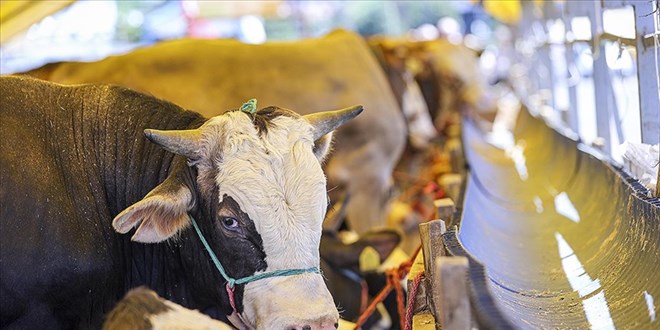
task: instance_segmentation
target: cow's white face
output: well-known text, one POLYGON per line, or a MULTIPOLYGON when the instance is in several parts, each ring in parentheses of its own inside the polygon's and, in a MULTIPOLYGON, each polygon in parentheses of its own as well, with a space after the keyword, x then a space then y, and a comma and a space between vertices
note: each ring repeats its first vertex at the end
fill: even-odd
MULTIPOLYGON (((207 218, 199 221, 223 265, 231 277, 239 278, 262 272, 320 267, 319 247, 322 223, 327 206, 326 182, 320 162, 327 153, 330 142, 330 132, 342 123, 358 114, 362 108, 355 108, 325 114, 302 117, 288 110, 270 107, 253 114, 236 111, 212 118, 198 129, 187 131, 147 131, 147 137, 168 150, 186 156, 197 171, 197 188, 195 192, 181 185, 165 182, 156 188, 143 199, 117 216, 113 224, 119 232, 127 232, 141 220, 141 224, 133 237, 136 241, 151 242, 163 241, 188 225, 187 214, 196 205, 203 208, 207 218)), ((243 322, 252 328, 283 329, 334 329, 338 321, 338 313, 321 274, 305 273, 297 275, 265 278, 236 288, 237 309, 243 322)), ((240 322, 234 314, 232 322, 240 322)), ((199 257, 206 257, 204 250, 199 257)))
MULTIPOLYGON (((206 124, 207 128, 217 129, 217 134, 210 131, 208 145, 223 145, 222 151, 210 164, 198 164, 200 181, 206 181, 204 176, 212 176, 218 188, 219 205, 223 205, 223 199, 231 198, 252 221, 262 241, 265 254, 266 271, 320 267, 319 247, 322 223, 327 207, 326 182, 319 160, 315 154, 312 126, 304 120, 283 115, 272 119, 266 129, 260 134, 249 116, 240 112, 233 112, 213 119, 206 124), (219 143, 212 141, 217 135, 225 139, 219 143)), ((338 315, 332 299, 320 274, 305 274, 293 276, 266 279, 246 284, 243 296, 243 318, 251 327, 281 329, 297 325, 306 325, 318 319, 330 325, 337 323, 338 315)), ((222 209, 218 212, 232 212, 222 209)))

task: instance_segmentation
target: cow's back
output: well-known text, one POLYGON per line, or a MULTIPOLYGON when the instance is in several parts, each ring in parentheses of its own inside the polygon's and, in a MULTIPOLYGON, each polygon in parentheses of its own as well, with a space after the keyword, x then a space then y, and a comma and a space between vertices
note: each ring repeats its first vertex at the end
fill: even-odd
POLYGON ((336 184, 345 185, 352 195, 353 206, 348 208, 348 217, 354 219, 351 225, 359 232, 365 232, 370 227, 384 224, 385 201, 391 173, 402 151, 405 141, 404 120, 383 72, 364 41, 359 36, 340 29, 322 38, 291 42, 268 43, 260 45, 251 45, 232 40, 182 40, 166 42, 94 63, 60 63, 57 68, 51 68, 44 78, 63 83, 103 82, 117 84, 152 94, 209 117, 239 106, 248 99, 257 98, 260 106, 273 105, 294 109, 302 114, 357 104, 365 105, 363 114, 340 129, 336 136, 335 151, 327 166, 329 179, 336 184))

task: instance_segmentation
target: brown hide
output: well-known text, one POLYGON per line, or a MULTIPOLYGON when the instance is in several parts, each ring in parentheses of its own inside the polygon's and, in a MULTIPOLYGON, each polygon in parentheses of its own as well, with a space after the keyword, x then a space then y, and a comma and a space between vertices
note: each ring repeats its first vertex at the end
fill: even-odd
POLYGON ((326 166, 330 189, 337 185, 345 189, 351 196, 347 211, 348 225, 359 233, 385 224, 392 170, 400 156, 405 142, 404 120, 386 78, 365 42, 357 35, 339 29, 325 37, 294 42, 275 42, 258 45, 245 44, 234 40, 181 40, 165 42, 93 63, 59 63, 28 73, 44 79, 67 84, 99 82, 117 84, 152 94, 209 117, 239 106, 250 98, 257 98, 259 107, 274 105, 297 110, 301 114, 362 104, 365 110, 363 114, 340 129, 335 136, 335 151, 326 166))

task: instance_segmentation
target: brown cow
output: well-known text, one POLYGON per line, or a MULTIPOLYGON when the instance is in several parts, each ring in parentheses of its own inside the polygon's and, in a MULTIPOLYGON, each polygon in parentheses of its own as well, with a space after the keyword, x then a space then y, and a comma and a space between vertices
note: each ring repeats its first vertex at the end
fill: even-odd
POLYGON ((387 65, 391 67, 406 67, 414 72, 416 80, 419 84, 434 122, 437 129, 442 131, 452 124, 457 123, 459 114, 463 113, 479 116, 492 122, 495 106, 494 99, 485 79, 479 71, 478 54, 473 50, 461 44, 454 44, 444 39, 439 39, 428 41, 412 41, 404 39, 382 38, 373 38, 370 43, 378 46, 388 60, 387 65))

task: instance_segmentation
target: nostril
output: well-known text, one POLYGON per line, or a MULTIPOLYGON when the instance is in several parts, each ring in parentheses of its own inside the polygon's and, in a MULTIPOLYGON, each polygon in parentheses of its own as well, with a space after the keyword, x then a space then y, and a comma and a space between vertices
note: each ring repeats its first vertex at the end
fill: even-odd
POLYGON ((302 330, 311 330, 311 326, 310 325, 306 325, 302 327, 302 330))
POLYGON ((335 330, 336 329, 338 329, 339 325, 338 323, 334 323, 335 330))

